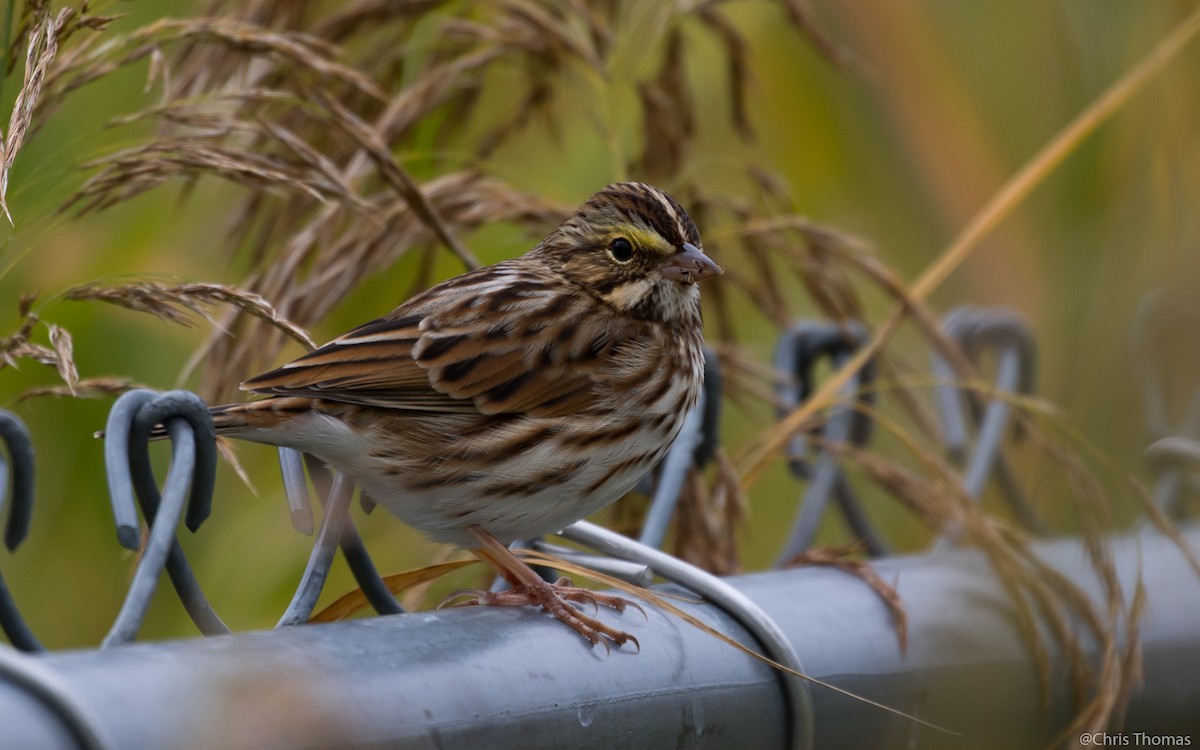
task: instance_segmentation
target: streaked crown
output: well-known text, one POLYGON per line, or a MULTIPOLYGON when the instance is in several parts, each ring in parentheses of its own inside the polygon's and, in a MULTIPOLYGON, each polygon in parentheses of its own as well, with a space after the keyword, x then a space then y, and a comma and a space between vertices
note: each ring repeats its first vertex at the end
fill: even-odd
POLYGON ((633 227, 656 235, 672 248, 679 248, 686 242, 700 247, 701 241, 697 227, 684 209, 672 196, 653 186, 638 182, 625 182, 608 185, 588 199, 560 229, 565 233, 579 232, 582 237, 599 227, 621 228, 633 227))
POLYGON ((698 291, 693 282, 721 271, 703 254, 698 228, 677 200, 657 188, 637 181, 609 185, 589 198, 581 207, 531 253, 545 256, 558 267, 566 278, 594 296, 626 313, 642 318, 671 321, 682 317, 699 321, 698 291), (686 263, 696 263, 685 273, 678 272, 686 263))

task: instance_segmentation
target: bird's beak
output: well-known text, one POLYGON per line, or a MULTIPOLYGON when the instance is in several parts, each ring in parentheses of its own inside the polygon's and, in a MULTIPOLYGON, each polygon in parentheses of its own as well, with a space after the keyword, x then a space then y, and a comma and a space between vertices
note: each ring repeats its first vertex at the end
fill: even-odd
POLYGON ((690 243, 683 243, 682 251, 668 257, 661 268, 663 277, 686 284, 691 284, 709 277, 720 275, 723 271, 721 267, 716 264, 697 247, 690 243))

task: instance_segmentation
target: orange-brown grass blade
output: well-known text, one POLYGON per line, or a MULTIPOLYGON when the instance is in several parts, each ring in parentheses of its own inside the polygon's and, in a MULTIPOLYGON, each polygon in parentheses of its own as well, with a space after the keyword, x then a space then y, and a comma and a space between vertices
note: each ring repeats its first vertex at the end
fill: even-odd
MULTIPOLYGON (((481 562, 474 559, 468 559, 434 564, 402 573, 386 575, 382 579, 388 590, 395 594, 434 580, 464 567, 481 562)), ((311 618, 310 623, 342 621, 366 608, 369 604, 360 587, 344 595, 311 618)), ((660 596, 692 604, 700 604, 702 600, 674 594, 665 593, 660 596)), ((559 567, 560 559, 551 557, 554 562, 555 567, 559 567)))
MULTIPOLYGON (((481 563, 477 560, 469 559, 442 563, 396 574, 384 576, 383 580, 389 591, 396 593, 425 582, 434 580, 442 576, 464 567, 481 563)), ((344 595, 308 620, 313 623, 333 622, 345 619, 368 606, 367 600, 361 589, 356 589, 344 595)))

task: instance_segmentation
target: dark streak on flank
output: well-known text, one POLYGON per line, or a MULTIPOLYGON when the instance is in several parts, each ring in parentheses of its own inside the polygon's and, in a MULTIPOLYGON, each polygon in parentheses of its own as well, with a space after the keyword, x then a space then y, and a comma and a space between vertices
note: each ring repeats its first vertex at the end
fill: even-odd
MULTIPOLYGON (((644 403, 648 406, 655 404, 668 393, 674 383, 671 377, 663 375, 658 386, 645 398, 644 403)), ((669 365, 663 365, 669 373, 671 370, 669 365)))
POLYGON ((630 470, 640 465, 651 463, 658 458, 656 452, 649 452, 617 463, 610 467, 608 471, 599 478, 584 489, 584 493, 589 493, 597 491, 597 490, 619 474, 630 470))
POLYGON ((413 483, 411 487, 416 490, 427 490, 445 487, 449 487, 475 483, 485 479, 488 475, 481 472, 470 472, 449 476, 441 476, 427 477, 413 483))
POLYGON ((618 428, 607 430, 581 431, 570 435, 564 435, 560 440, 565 445, 580 447, 588 447, 600 443, 617 442, 630 436, 640 428, 641 423, 635 420, 631 420, 618 428))
POLYGON ((580 470, 590 462, 584 459, 579 459, 563 466, 557 466, 532 476, 506 482, 490 484, 479 489, 486 496, 512 495, 526 495, 536 493, 555 486, 559 486, 568 482, 577 475, 580 470))
POLYGON ((667 411, 658 414, 648 420, 648 422, 652 429, 657 430, 662 429, 675 414, 671 411, 667 411))
MULTIPOLYGON (((516 455, 535 448, 538 444, 548 439, 559 430, 556 426, 542 425, 520 434, 510 442, 479 441, 474 449, 462 450, 457 453, 458 458, 465 462, 486 462, 496 457, 497 452, 507 456, 516 455)), ((480 420, 476 425, 456 431, 456 435, 465 438, 491 432, 502 434, 505 430, 503 425, 480 420)), ((494 419, 504 419, 509 422, 524 421, 525 417, 521 415, 503 413, 495 415, 494 419)))

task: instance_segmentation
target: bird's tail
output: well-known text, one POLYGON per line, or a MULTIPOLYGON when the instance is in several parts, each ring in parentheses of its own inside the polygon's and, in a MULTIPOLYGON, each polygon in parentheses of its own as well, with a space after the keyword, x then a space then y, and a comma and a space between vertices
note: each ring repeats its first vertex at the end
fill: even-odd
MULTIPOLYGON (((219 405, 208 407, 217 436, 237 437, 248 433, 270 428, 294 415, 311 410, 312 399, 300 397, 272 397, 244 403, 219 405)), ((168 437, 165 425, 159 424, 154 427, 150 436, 153 440, 168 437)), ((103 437, 103 433, 98 433, 97 437, 103 437)))

